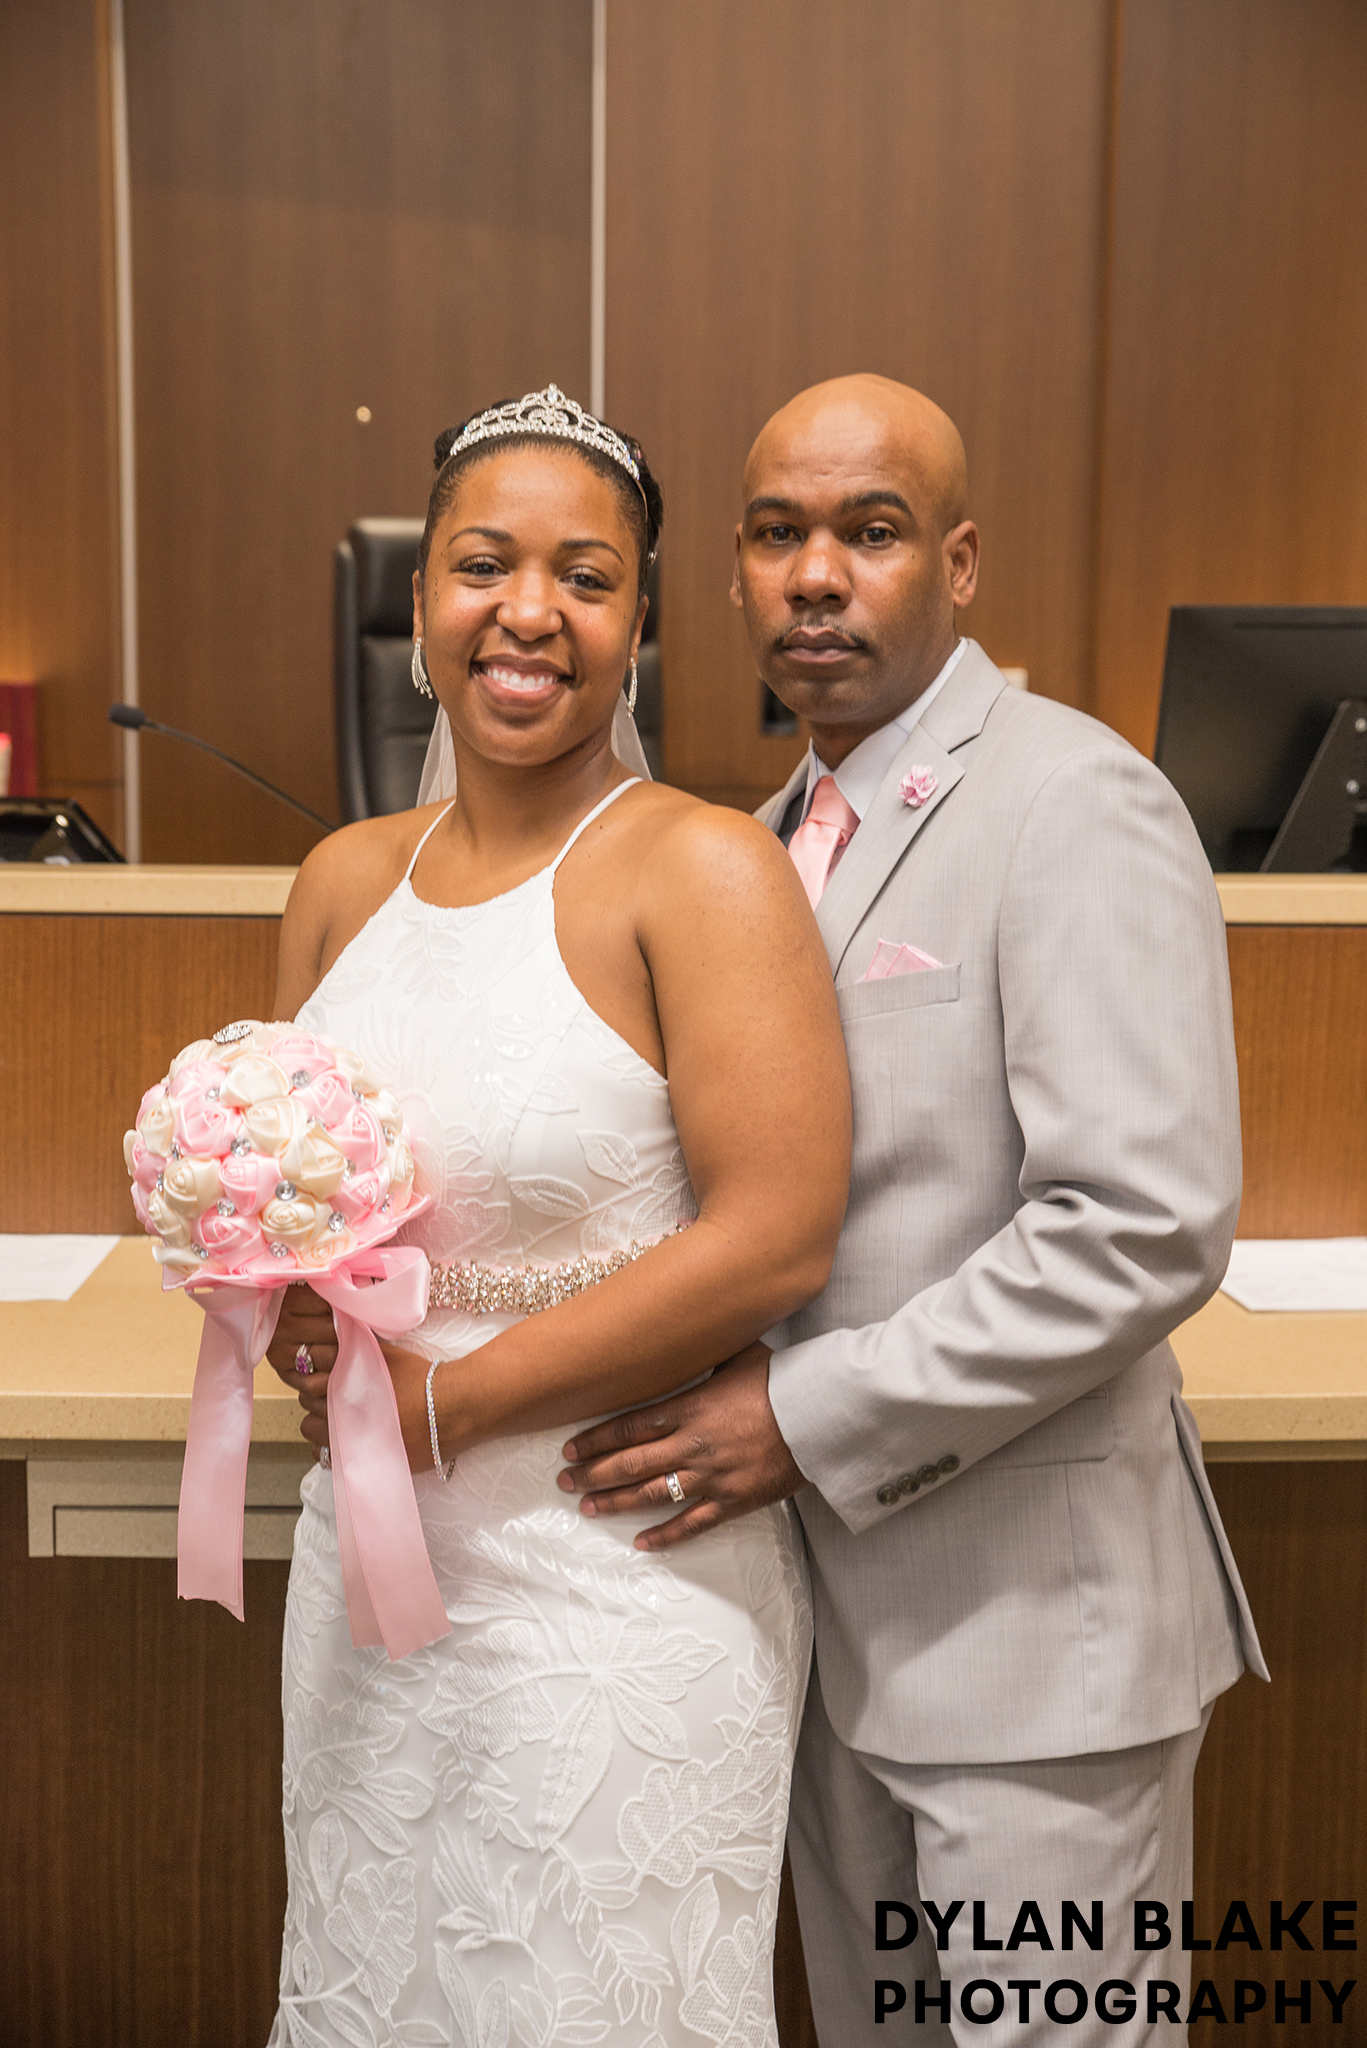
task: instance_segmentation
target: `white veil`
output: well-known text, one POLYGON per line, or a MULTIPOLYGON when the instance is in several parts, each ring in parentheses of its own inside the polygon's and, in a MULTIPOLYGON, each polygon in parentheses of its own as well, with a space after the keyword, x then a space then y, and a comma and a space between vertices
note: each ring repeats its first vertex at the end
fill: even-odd
MULTIPOLYGON (((454 797, 457 783, 456 761, 447 712, 439 707, 421 775, 416 802, 419 807, 454 797)), ((616 706, 611 735, 612 751, 631 774, 648 781, 652 779, 634 719, 627 709, 625 695, 620 695, 616 706)))

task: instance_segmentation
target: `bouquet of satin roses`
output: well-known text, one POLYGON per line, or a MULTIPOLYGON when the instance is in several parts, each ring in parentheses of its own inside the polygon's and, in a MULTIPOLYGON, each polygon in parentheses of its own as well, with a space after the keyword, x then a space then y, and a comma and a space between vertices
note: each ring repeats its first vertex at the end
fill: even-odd
POLYGON ((342 1565, 353 1641, 383 1644, 397 1658, 449 1631, 449 1624, 426 1552, 391 1380, 375 1334, 397 1339, 425 1317, 431 1270, 420 1250, 385 1246, 403 1219, 427 1206, 414 1192, 414 1161, 399 1106, 352 1052, 288 1023, 242 1021, 185 1047, 144 1097, 124 1147, 134 1205, 163 1269, 163 1287, 184 1289, 205 1311, 182 1477, 178 1538, 179 1596, 214 1598, 242 1619, 242 1523, 255 1368, 271 1343, 287 1284, 307 1281, 332 1306, 339 1353, 328 1383, 328 1423, 342 1565))

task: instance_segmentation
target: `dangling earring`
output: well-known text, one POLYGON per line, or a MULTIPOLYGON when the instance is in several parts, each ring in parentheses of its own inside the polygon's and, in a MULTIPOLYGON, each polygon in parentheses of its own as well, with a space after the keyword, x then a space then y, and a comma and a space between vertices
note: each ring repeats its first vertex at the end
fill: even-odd
POLYGON ((411 674, 414 687, 423 695, 430 699, 434 697, 434 692, 430 683, 423 655, 423 643, 421 637, 415 637, 411 663, 411 674))
POLYGON ((631 659, 629 687, 627 694, 626 709, 629 716, 633 715, 637 699, 638 684, 637 663, 635 656, 631 659))

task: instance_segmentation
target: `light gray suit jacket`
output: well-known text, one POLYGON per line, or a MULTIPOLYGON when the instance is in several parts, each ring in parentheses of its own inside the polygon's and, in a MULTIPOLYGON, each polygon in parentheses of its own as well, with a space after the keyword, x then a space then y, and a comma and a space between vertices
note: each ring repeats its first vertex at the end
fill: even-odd
MULTIPOLYGON (((907 1763, 1002 1762, 1120 1749, 1188 1729, 1244 1666, 1267 1673, 1209 1486, 1168 1333, 1211 1296, 1225 1270, 1241 1193, 1240 1140, 1225 931, 1213 881, 1186 810, 1161 774, 1110 730, 1069 708, 1015 691, 975 643, 898 754, 816 913, 835 975, 854 1091, 854 1162, 848 1214, 828 1288, 786 1326, 769 1378, 777 1424, 811 1484, 797 1495, 813 1568, 818 1667, 828 1714, 847 1745, 907 1763), (870 983, 860 980, 882 939, 915 944, 945 965, 870 983), (913 765, 930 768, 938 786, 920 809, 902 802, 898 783, 913 765)), ((758 815, 777 833, 794 821, 806 764, 758 815)))

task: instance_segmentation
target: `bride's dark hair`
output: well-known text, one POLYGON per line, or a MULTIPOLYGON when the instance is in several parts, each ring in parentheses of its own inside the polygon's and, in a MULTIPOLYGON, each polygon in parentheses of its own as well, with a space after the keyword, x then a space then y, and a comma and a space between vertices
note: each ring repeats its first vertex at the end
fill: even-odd
MULTIPOLYGON (((612 429, 627 446, 640 471, 640 489, 621 465, 599 450, 565 438, 532 431, 513 433, 474 443, 452 458, 451 448, 478 414, 473 414, 437 436, 434 453, 435 476, 418 554, 418 575, 424 579, 432 534, 453 500, 459 480, 473 465, 511 448, 530 445, 569 450, 613 485, 638 546, 638 594, 644 592, 647 572, 656 550, 665 515, 661 489, 637 441, 619 429, 612 429)), ((514 401, 495 401, 498 406, 514 401)))

